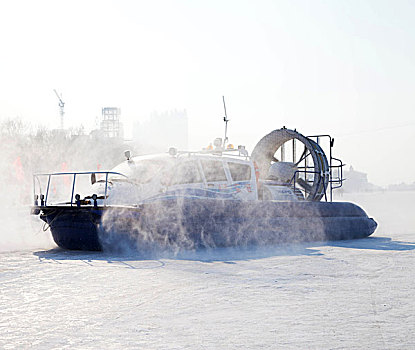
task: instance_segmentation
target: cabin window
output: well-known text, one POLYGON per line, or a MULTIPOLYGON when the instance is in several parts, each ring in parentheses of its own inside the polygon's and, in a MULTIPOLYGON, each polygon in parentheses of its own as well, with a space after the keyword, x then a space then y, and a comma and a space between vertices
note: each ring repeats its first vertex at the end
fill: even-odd
POLYGON ((204 172, 205 176, 207 182, 214 182, 227 181, 226 175, 224 170, 222 161, 205 160, 201 160, 202 167, 204 172))
POLYGON ((246 181, 251 179, 251 168, 250 166, 245 164, 228 162, 228 165, 232 178, 233 181, 246 181))
POLYGON ((197 163, 192 162, 179 163, 176 168, 174 168, 171 180, 171 185, 182 184, 197 183, 201 183, 202 180, 197 167, 197 163))

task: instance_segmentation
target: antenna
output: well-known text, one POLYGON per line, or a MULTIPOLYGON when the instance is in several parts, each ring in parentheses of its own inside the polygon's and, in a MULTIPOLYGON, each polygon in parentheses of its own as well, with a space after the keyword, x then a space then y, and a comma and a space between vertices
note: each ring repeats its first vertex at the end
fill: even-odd
POLYGON ((228 140, 227 133, 227 127, 229 120, 227 117, 227 114, 225 100, 224 96, 222 96, 223 100, 223 102, 225 117, 223 119, 225 123, 225 135, 223 143, 223 147, 225 148, 225 146, 228 140))
POLYGON ((63 102, 62 97, 62 96, 58 94, 58 93, 55 88, 54 91, 56 95, 59 100, 60 116, 60 127, 62 131, 64 128, 64 108, 65 102, 63 102))

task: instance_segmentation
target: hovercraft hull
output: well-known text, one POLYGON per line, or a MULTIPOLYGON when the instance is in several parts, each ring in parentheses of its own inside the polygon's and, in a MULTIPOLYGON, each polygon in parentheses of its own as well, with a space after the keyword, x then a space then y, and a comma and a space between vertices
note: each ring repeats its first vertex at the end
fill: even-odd
POLYGON ((246 201, 188 198, 174 198, 148 203, 135 207, 35 207, 42 211, 41 219, 49 225, 53 238, 57 245, 65 249, 76 250, 102 250, 110 241, 108 237, 125 238, 138 247, 151 245, 162 246, 174 245, 189 249, 208 247, 218 247, 264 245, 293 242, 327 241, 353 239, 368 237, 374 232, 377 226, 376 222, 367 216, 363 209, 351 203, 341 202, 310 202, 246 201))

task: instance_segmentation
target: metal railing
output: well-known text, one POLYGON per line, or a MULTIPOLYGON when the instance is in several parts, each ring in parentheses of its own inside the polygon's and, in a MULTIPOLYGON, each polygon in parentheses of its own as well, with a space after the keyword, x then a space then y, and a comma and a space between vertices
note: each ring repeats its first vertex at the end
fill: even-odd
POLYGON ((77 202, 74 202, 75 188, 76 180, 77 176, 82 175, 97 175, 105 175, 105 180, 104 203, 103 205, 106 206, 108 195, 108 179, 110 174, 120 176, 128 179, 128 177, 121 173, 109 171, 89 171, 87 172, 70 172, 48 173, 39 173, 33 175, 33 195, 35 203, 33 203, 37 206, 39 205, 38 201, 40 198, 40 206, 44 206, 47 207, 47 203, 50 192, 50 187, 52 176, 73 176, 72 181, 72 187, 70 201, 68 204, 72 207, 77 202), (47 177, 47 184, 45 189, 45 193, 43 193, 40 177, 47 177), (36 192, 36 183, 38 184, 39 190, 39 196, 36 192))
MULTIPOLYGON (((304 181, 311 186, 312 182, 313 184, 315 180, 313 177, 313 181, 309 181, 307 178, 309 174, 314 174, 314 177, 318 175, 317 185, 315 186, 316 190, 314 197, 318 197, 322 198, 324 196, 325 200, 328 201, 327 196, 327 189, 331 190, 330 191, 330 203, 333 198, 333 190, 341 187, 344 180, 343 177, 343 167, 344 165, 341 160, 333 157, 331 159, 340 163, 339 165, 330 165, 328 174, 323 173, 311 170, 314 167, 304 167, 300 170, 296 170, 294 174, 289 183, 290 186, 293 186, 294 191, 302 185, 297 185, 297 179, 299 174, 304 174, 304 181), (333 178, 333 169, 338 169, 338 175, 333 178), (326 182, 325 178, 328 175, 328 179, 326 182)), ((306 194, 307 192, 306 188, 302 188, 306 194)))
POLYGON ((343 174, 343 168, 345 165, 340 159, 333 157, 332 150, 334 146, 334 138, 327 134, 323 134, 319 135, 306 136, 311 139, 315 139, 315 141, 319 146, 321 138, 328 138, 329 142, 329 174, 330 196, 330 201, 332 201, 333 195, 333 190, 342 187, 343 181, 344 181, 343 174), (333 177, 333 170, 337 168, 337 177, 333 177), (339 164, 334 166, 333 162, 337 162, 339 164), (333 186, 333 184, 337 184, 337 186, 333 186))

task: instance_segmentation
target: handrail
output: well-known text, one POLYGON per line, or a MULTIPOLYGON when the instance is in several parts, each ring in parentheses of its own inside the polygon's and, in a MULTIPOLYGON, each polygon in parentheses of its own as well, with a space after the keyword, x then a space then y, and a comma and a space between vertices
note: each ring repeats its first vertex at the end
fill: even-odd
MULTIPOLYGON (((326 182, 324 175, 319 172, 315 171, 311 171, 307 169, 310 169, 314 167, 297 167, 302 170, 295 170, 294 174, 288 184, 293 186, 294 191, 295 190, 297 181, 296 180, 297 174, 303 173, 304 175, 310 174, 315 174, 320 175, 318 181, 317 185, 317 189, 320 188, 320 182, 322 181, 323 188, 324 192, 324 196, 327 202, 327 188, 329 184, 330 188, 330 201, 332 201, 332 193, 333 189, 340 188, 344 180, 343 177, 343 167, 346 165, 339 159, 332 157, 332 159, 339 162, 339 165, 331 165, 330 167, 328 180, 326 182), (340 173, 337 179, 333 179, 332 169, 334 168, 340 169, 340 173), (333 184, 340 184, 337 186, 333 186, 333 184)), ((321 191, 316 191, 316 195, 321 195, 321 191)), ((307 179, 304 180, 307 181, 307 179)))
POLYGON ((105 185, 104 204, 105 207, 107 202, 108 185, 108 181, 109 174, 122 176, 128 179, 128 177, 122 173, 111 171, 85 171, 81 172, 67 172, 45 173, 37 173, 33 174, 33 196, 35 199, 35 206, 36 204, 36 179, 39 185, 39 194, 42 195, 42 189, 41 182, 39 178, 43 176, 48 176, 44 205, 46 208, 49 194, 51 180, 52 176, 69 175, 73 175, 71 196, 70 205, 73 206, 73 201, 75 189, 76 177, 77 175, 100 174, 105 174, 105 185))
POLYGON ((345 165, 343 163, 340 159, 333 157, 333 155, 332 151, 334 144, 334 138, 327 134, 320 134, 322 135, 318 135, 306 136, 309 138, 315 138, 317 143, 319 144, 321 138, 328 138, 329 140, 329 171, 330 197, 330 201, 332 201, 333 195, 333 190, 342 187, 343 181, 344 181, 343 176, 343 168, 341 168, 345 165), (333 180, 333 176, 332 171, 335 168, 340 168, 340 173, 339 177, 335 180, 333 180), (339 165, 333 165, 333 161, 336 161, 340 163, 339 165), (338 186, 333 186, 333 184, 338 184, 338 186))
POLYGON ((79 175, 94 174, 92 173, 99 174, 114 174, 123 176, 127 178, 129 178, 127 176, 121 173, 110 171, 85 171, 81 172, 67 172, 47 173, 34 173, 33 176, 47 176, 52 175, 50 176, 59 175, 72 175, 74 174, 79 175))
POLYGON ((50 185, 51 175, 48 176, 48 180, 47 187, 45 197, 45 207, 46 205, 48 196, 50 185))
POLYGON ((71 198, 71 208, 73 205, 73 198, 75 187, 76 178, 76 174, 74 174, 72 187, 71 198))

